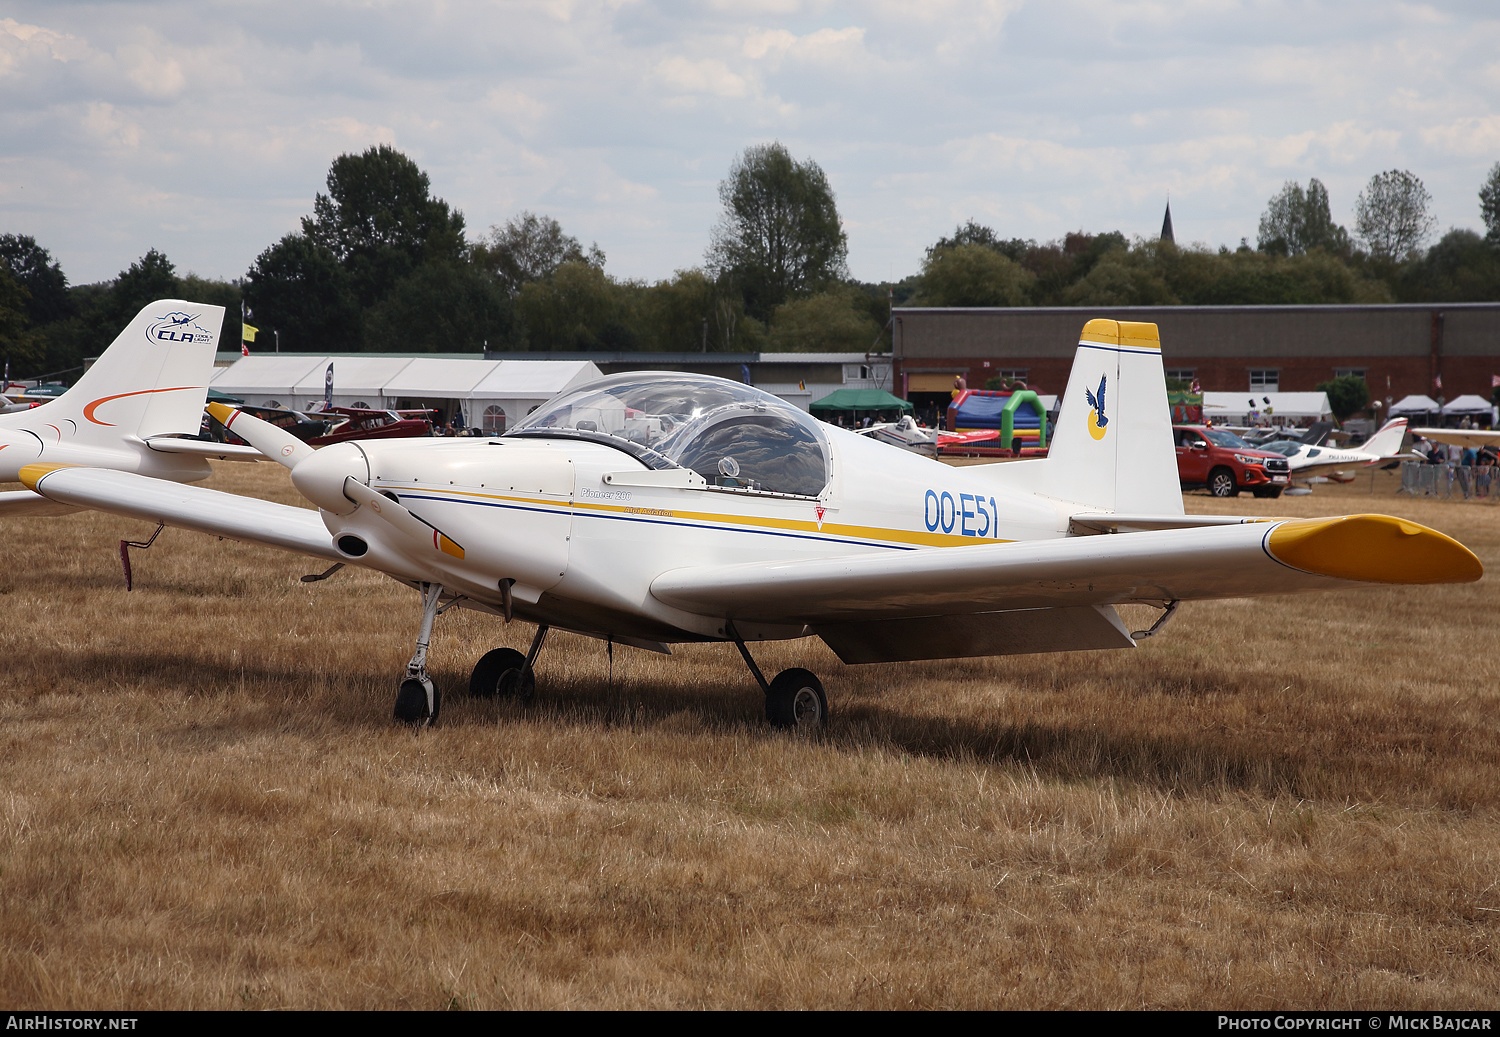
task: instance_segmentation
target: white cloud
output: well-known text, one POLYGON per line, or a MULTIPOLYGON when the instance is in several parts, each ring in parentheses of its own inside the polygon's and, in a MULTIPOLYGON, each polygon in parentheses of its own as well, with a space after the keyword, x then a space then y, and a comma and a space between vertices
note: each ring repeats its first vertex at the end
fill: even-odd
POLYGON ((655 76, 671 90, 686 94, 709 94, 721 97, 744 97, 748 92, 748 86, 745 79, 731 71, 723 61, 715 59, 692 60, 682 56, 673 56, 656 63, 655 76))

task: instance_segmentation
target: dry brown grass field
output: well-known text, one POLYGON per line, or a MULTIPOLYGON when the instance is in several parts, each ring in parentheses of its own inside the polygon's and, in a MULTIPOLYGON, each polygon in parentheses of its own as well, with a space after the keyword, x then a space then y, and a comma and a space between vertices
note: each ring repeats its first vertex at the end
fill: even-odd
MULTIPOLYGON (((173 529, 135 560, 136 590, 124 590, 116 541, 150 534, 145 523, 82 514, 7 522, 0 585, 0 1001, 6 1008, 1185 1008, 1497 1007, 1500 987, 1500 683, 1496 574, 1474 585, 1188 604, 1164 633, 1136 650, 846 668, 816 640, 761 646, 763 669, 806 664, 825 679, 836 715, 825 737, 795 738, 763 727, 759 694, 732 646, 690 646, 669 659, 618 648, 611 683, 601 642, 556 634, 541 657, 538 700, 528 708, 446 697, 440 726, 420 734, 392 728, 388 712, 419 620, 415 593, 355 569, 317 585, 297 582, 320 563, 173 529)), ((1375 510, 1417 519, 1462 539, 1496 572, 1500 562, 1500 505, 1409 500, 1383 475, 1278 501, 1188 495, 1188 511, 1313 515, 1375 510)), ((434 677, 456 693, 480 653, 500 643, 524 648, 530 629, 455 609, 437 621, 434 677)), ((222 466, 211 486, 295 500, 277 466, 222 466)))

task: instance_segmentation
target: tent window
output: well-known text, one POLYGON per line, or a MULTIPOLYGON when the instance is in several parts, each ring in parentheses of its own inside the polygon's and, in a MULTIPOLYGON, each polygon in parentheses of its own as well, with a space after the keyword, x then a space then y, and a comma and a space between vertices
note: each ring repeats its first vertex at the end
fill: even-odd
POLYGON ((263 405, 268 408, 281 409, 282 405, 279 401, 272 399, 266 401, 263 405))
POLYGON ((482 417, 482 430, 487 434, 499 434, 505 432, 507 425, 507 417, 503 407, 496 405, 485 406, 482 417))
POLYGON ((354 409, 368 410, 371 409, 370 405, 364 401, 357 401, 352 405, 354 409))

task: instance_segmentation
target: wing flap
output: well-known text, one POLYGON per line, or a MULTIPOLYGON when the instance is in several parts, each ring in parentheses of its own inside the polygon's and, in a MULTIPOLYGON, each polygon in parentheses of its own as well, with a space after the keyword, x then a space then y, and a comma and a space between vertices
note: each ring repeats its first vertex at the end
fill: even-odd
POLYGON ((697 613, 751 621, 819 623, 977 613, 1001 610, 1237 597, 1347 587, 1350 582, 1403 583, 1470 582, 1482 576, 1481 562, 1459 543, 1427 527, 1384 515, 1233 525, 920 550, 900 553, 864 553, 837 558, 675 569, 656 578, 651 594, 668 605, 697 613))
POLYGON ((335 561, 347 561, 334 549, 331 536, 316 511, 128 473, 97 468, 30 465, 21 469, 22 482, 49 501, 153 521, 249 543, 259 543, 335 561))

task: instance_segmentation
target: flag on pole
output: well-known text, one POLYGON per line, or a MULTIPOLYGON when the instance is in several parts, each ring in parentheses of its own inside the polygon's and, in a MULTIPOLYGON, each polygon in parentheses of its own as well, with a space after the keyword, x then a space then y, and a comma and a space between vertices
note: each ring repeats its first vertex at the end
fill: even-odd
POLYGON ((1441 373, 1437 373, 1434 377, 1434 386, 1438 391, 1443 390, 1441 373))

